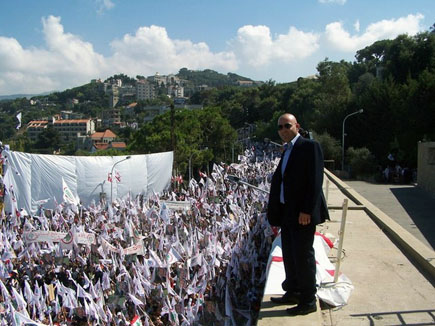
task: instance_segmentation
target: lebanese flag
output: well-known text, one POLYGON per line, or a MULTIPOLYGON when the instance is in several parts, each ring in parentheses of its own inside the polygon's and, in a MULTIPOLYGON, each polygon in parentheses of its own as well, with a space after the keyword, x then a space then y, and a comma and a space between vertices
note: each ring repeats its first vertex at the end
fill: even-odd
POLYGON ((137 326, 142 326, 142 323, 138 315, 135 315, 133 319, 130 321, 130 325, 137 326))

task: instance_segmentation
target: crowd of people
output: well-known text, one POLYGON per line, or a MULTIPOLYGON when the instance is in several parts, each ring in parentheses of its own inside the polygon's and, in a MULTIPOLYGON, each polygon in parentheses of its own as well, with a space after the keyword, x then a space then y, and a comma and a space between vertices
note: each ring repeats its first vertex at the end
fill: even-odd
POLYGON ((65 203, 58 204, 55 209, 45 209, 43 203, 37 213, 32 214, 18 209, 1 213, 0 248, 0 325, 20 325, 26 323, 55 325, 254 325, 259 311, 266 274, 266 264, 274 234, 265 217, 265 206, 269 195, 243 184, 231 182, 227 175, 235 175, 247 182, 263 189, 268 189, 270 177, 278 162, 274 156, 260 151, 262 162, 254 158, 258 150, 248 149, 238 163, 214 165, 213 171, 199 180, 192 179, 186 187, 175 182, 167 192, 146 198, 141 197, 118 199, 110 205, 104 202, 93 204, 87 207, 65 203))

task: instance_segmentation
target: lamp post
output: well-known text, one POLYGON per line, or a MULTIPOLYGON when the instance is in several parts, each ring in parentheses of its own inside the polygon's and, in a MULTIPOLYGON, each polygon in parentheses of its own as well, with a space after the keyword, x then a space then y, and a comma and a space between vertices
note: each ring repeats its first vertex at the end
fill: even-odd
POLYGON ((111 173, 110 175, 112 179, 111 184, 111 195, 110 197, 111 201, 111 205, 113 202, 113 173, 114 167, 118 164, 131 158, 131 156, 127 156, 126 158, 121 160, 117 162, 112 166, 111 173))
POLYGON ((232 182, 233 182, 245 185, 252 188, 265 193, 267 194, 271 193, 268 190, 262 189, 258 187, 243 181, 238 177, 234 175, 227 175, 227 179, 232 182))
POLYGON ((344 151, 345 145, 345 123, 348 117, 361 113, 363 113, 363 109, 361 109, 357 111, 347 115, 343 120, 342 127, 342 171, 344 171, 345 157, 344 152, 345 154, 345 149, 344 151))
MULTIPOLYGON (((189 184, 190 182, 190 181, 192 177, 192 157, 195 152, 192 152, 189 158, 189 184)), ((208 150, 208 147, 204 147, 204 148, 199 150, 199 151, 208 150)))
POLYGON ((270 143, 278 147, 282 147, 283 145, 273 141, 268 138, 264 138, 264 142, 266 143, 270 143))
POLYGON ((235 158, 235 144, 237 143, 241 143, 242 145, 242 149, 244 152, 245 146, 245 142, 246 144, 248 140, 256 139, 256 136, 251 136, 253 137, 249 137, 242 139, 235 140, 232 144, 232 162, 234 162, 235 158))
POLYGON ((190 181, 192 176, 192 171, 191 162, 193 154, 193 152, 192 152, 189 158, 188 164, 189 162, 189 168, 188 166, 189 170, 189 177, 188 181, 189 179, 189 183, 190 185, 190 181))

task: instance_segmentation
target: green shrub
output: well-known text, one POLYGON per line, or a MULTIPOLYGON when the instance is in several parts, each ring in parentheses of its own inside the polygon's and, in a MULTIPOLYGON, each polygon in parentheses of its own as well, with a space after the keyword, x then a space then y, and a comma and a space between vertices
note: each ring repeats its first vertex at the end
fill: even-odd
POLYGON ((313 136, 315 140, 319 142, 322 148, 323 153, 325 161, 326 160, 334 160, 336 167, 340 164, 341 158, 341 147, 339 141, 334 138, 330 135, 325 132, 321 134, 314 134, 313 136))
POLYGON ((349 147, 346 153, 346 161, 349 166, 351 171, 351 175, 358 178, 359 177, 363 178, 375 175, 377 171, 377 162, 373 154, 366 147, 358 148, 349 147))

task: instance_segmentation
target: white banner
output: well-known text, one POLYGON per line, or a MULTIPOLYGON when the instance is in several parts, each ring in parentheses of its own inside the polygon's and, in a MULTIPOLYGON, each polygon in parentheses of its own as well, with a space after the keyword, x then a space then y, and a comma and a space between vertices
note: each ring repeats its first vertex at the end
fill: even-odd
POLYGON ((112 245, 108 242, 102 238, 101 239, 104 250, 116 253, 121 253, 125 255, 137 254, 138 255, 144 255, 145 250, 144 249, 143 243, 136 244, 132 246, 125 248, 118 248, 112 245))
MULTIPOLYGON (((66 237, 67 233, 62 232, 46 231, 34 231, 32 232, 27 232, 23 233, 23 238, 26 243, 39 242, 49 241, 52 242, 59 242, 66 237)), ((82 232, 74 235, 76 244, 81 244, 90 245, 95 243, 95 234, 82 232)))
POLYGON ((173 210, 189 210, 191 207, 191 203, 188 201, 163 201, 167 208, 173 210))

